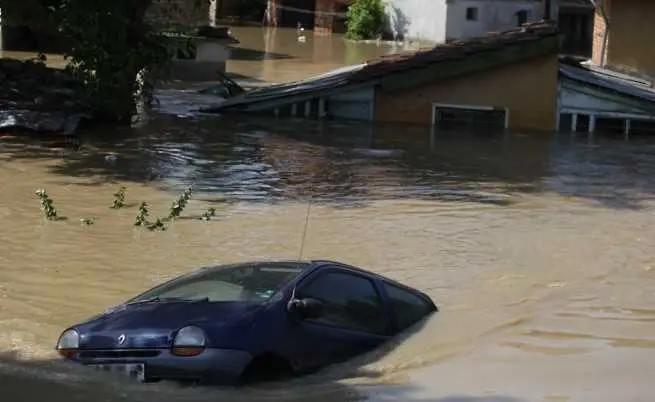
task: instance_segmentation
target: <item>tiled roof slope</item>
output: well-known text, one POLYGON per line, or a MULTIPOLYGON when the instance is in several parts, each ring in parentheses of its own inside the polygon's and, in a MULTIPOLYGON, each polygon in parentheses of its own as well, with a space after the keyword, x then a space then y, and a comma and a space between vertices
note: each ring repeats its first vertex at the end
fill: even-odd
POLYGON ((400 72, 423 67, 443 61, 464 58, 470 55, 483 52, 497 50, 504 47, 526 42, 539 40, 558 35, 558 31, 554 22, 542 20, 527 23, 518 28, 500 32, 489 32, 485 36, 454 41, 449 43, 439 44, 429 49, 391 54, 367 62, 365 67, 350 77, 349 82, 359 82, 377 78, 392 73, 400 72))

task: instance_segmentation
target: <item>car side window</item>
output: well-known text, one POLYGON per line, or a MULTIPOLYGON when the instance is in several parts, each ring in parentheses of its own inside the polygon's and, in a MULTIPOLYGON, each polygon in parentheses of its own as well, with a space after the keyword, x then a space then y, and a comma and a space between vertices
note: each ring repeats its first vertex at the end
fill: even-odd
POLYGON ((389 300, 391 311, 395 319, 400 331, 404 330, 419 321, 432 312, 433 308, 426 300, 418 295, 390 284, 384 283, 384 288, 389 300))
POLYGON ((298 291, 297 298, 313 298, 323 303, 323 315, 317 319, 307 321, 340 327, 346 329, 360 331, 375 334, 387 334, 387 320, 383 310, 381 301, 372 281, 363 277, 343 272, 327 272, 298 291))

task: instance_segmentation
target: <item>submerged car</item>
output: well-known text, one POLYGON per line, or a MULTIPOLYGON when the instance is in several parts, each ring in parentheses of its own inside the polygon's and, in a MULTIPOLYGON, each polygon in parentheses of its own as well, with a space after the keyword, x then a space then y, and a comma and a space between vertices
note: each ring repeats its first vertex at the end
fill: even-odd
POLYGON ((333 363, 346 360, 375 348, 400 332, 438 310, 432 300, 424 293, 379 275, 342 263, 330 261, 274 261, 270 262, 251 262, 203 268, 160 285, 128 301, 84 322, 71 326, 62 333, 55 347, 59 354, 70 360, 102 370, 123 372, 145 382, 162 380, 191 381, 202 383, 229 384, 268 380, 311 372, 333 363))

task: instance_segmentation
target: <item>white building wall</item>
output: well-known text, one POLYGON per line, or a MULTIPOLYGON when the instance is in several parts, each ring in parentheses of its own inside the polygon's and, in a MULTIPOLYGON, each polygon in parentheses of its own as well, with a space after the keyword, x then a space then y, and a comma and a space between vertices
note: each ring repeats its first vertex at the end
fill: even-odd
POLYGON ((388 20, 388 31, 397 39, 425 40, 440 43, 445 42, 446 36, 446 28, 447 0, 387 0, 386 4, 386 8, 388 20))
POLYGON ((524 10, 528 11, 528 21, 542 19, 544 12, 543 0, 387 0, 387 13, 389 24, 389 32, 396 38, 431 41, 437 43, 443 43, 448 39, 460 39, 472 37, 484 36, 487 32, 510 29, 518 26, 517 12, 524 10), (476 8, 476 20, 467 20, 467 8, 476 8))
POLYGON ((446 35, 447 39, 459 39, 483 36, 488 32, 512 29, 518 26, 518 12, 527 11, 529 21, 539 20, 543 18, 544 10, 543 0, 449 0, 447 15, 447 26, 446 35), (467 20, 467 12, 469 8, 477 9, 475 20, 467 20))

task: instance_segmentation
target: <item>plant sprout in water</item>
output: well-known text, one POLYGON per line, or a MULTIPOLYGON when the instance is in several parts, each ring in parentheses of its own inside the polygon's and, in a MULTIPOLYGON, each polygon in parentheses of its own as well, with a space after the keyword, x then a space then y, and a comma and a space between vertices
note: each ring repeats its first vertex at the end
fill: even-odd
POLYGON ((139 205, 138 212, 138 213, 135 219, 134 226, 143 226, 147 224, 148 222, 147 218, 149 215, 148 205, 147 202, 143 202, 139 205))
POLYGON ((39 197, 41 204, 41 208, 44 212, 46 219, 51 220, 57 220, 58 215, 57 211, 53 204, 53 200, 49 197, 45 189, 39 189, 34 193, 39 197))
POLYGON ((207 211, 202 214, 201 219, 207 221, 212 220, 210 219, 216 215, 216 209, 212 207, 211 207, 207 209, 207 211))
MULTIPOLYGON (((171 206, 167 217, 157 217, 154 223, 148 220, 150 214, 148 202, 141 202, 136 216, 133 225, 144 227, 151 231, 158 230, 162 231, 167 229, 166 223, 181 216, 191 197, 194 190, 190 187, 185 190, 171 206)), ((39 198, 41 202, 41 208, 44 212, 46 219, 51 220, 56 220, 60 219, 51 199, 48 195, 45 189, 39 189, 35 193, 39 198)), ((126 187, 121 186, 114 195, 114 200, 111 209, 119 209, 125 207, 125 197, 126 187)), ((200 219, 208 221, 216 215, 216 208, 210 207, 201 215, 200 219)), ((84 225, 93 225, 95 222, 95 218, 81 217, 80 222, 84 225)))
POLYGON ((178 200, 174 202, 171 206, 168 218, 170 220, 172 220, 179 217, 187 205, 190 198, 192 194, 192 189, 193 188, 189 187, 179 196, 178 200))
POLYGON ((118 191, 114 194, 114 200, 112 206, 109 208, 115 209, 119 209, 121 208, 126 204, 124 203, 125 199, 125 194, 126 188, 123 186, 121 186, 118 191))

